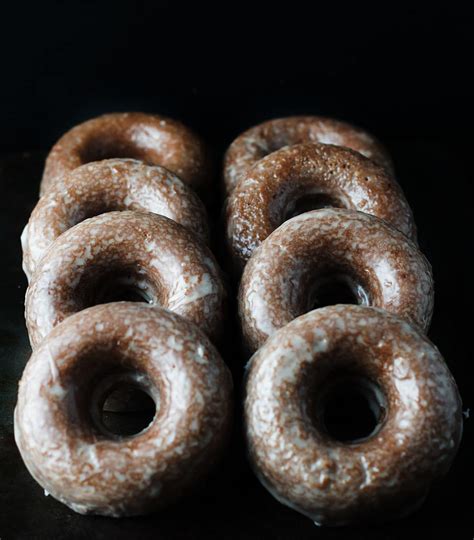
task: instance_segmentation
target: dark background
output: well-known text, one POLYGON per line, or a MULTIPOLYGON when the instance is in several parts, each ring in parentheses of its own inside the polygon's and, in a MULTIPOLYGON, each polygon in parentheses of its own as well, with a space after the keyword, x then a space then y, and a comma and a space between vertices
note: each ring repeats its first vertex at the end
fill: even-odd
MULTIPOLYGON (((196 496, 156 516, 118 521, 80 517, 44 495, 23 467, 12 440, 12 412, 17 381, 29 353, 21 311, 25 285, 20 266, 19 234, 34 204, 45 153, 65 130, 91 116, 117 110, 143 110, 177 117, 203 135, 214 148, 217 160, 238 132, 268 118, 292 114, 322 114, 348 120, 370 130, 382 139, 393 156, 398 178, 416 215, 421 247, 433 265, 436 284, 435 314, 430 335, 445 357, 459 385, 465 408, 472 407, 472 326, 473 176, 472 172, 473 18, 450 3, 442 8, 418 9, 380 3, 379 9, 339 5, 323 9, 319 3, 288 2, 280 9, 276 4, 145 2, 14 2, 0 8, 0 239, 2 250, 0 306, 0 391, 2 395, 0 446, 0 538, 132 537, 307 538, 396 538, 414 536, 472 538, 472 419, 465 422, 465 438, 451 474, 436 488, 422 509, 410 518, 383 526, 348 530, 316 529, 309 520, 276 503, 250 474, 243 455, 239 426, 224 464, 196 496)), ((236 357, 230 358, 239 391, 241 368, 236 357)))

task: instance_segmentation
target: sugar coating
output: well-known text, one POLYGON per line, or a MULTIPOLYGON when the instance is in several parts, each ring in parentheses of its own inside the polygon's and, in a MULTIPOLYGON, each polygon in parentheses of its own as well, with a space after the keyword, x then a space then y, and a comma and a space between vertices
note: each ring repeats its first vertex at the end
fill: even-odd
POLYGON ((74 127, 63 135, 52 148, 47 158, 40 189, 41 196, 56 182, 61 182, 62 177, 68 172, 88 162, 117 157, 125 157, 139 159, 151 165, 161 165, 176 174, 187 184, 199 191, 203 191, 210 181, 210 166, 208 152, 202 140, 187 127, 175 120, 161 116, 136 112, 110 113, 89 120, 74 127))
POLYGON ((379 309, 363 306, 338 305, 315 310, 296 319, 273 335, 250 361, 247 374, 245 404, 245 428, 251 464, 262 483, 281 502, 308 516, 318 524, 341 525, 367 520, 387 520, 409 513, 423 500, 433 481, 447 472, 458 448, 462 431, 461 401, 454 381, 438 350, 418 330, 401 319, 379 309), (364 440, 347 444, 333 439, 315 422, 308 409, 311 398, 315 400, 325 387, 328 373, 343 373, 353 369, 379 386, 386 399, 385 417, 376 433, 364 440))
POLYGON ((256 250, 244 270, 239 291, 239 317, 245 341, 251 352, 256 350, 277 330, 309 309, 307 304, 311 289, 324 274, 341 271, 349 275, 367 291, 368 304, 385 309, 402 317, 424 330, 428 330, 433 310, 433 282, 430 264, 415 245, 402 234, 375 217, 363 213, 340 209, 326 208, 305 213, 290 219, 274 231, 256 250))
POLYGON ((131 210, 148 211, 165 216, 181 224, 207 242, 209 234, 206 211, 198 196, 174 174, 160 166, 149 166, 138 160, 126 159, 108 159, 83 165, 65 174, 60 183, 50 187, 47 192, 38 202, 22 235, 23 265, 26 275, 30 278, 41 258, 54 240, 61 234, 84 219, 109 211, 117 210, 131 210))
POLYGON ((226 205, 227 227, 227 244, 236 269, 242 269, 253 252, 270 233, 288 218, 288 212, 296 202, 306 196, 323 195, 331 198, 336 206, 373 215, 387 222, 416 242, 416 228, 411 210, 398 183, 387 170, 350 149, 324 144, 307 143, 282 148, 264 157, 247 170, 230 196, 226 205))
POLYGON ((350 124, 333 119, 315 116, 295 116, 267 121, 253 127, 239 135, 232 143, 226 153, 224 161, 224 180, 227 194, 231 193, 250 166, 267 155, 283 147, 310 142, 336 145, 351 148, 377 163, 389 171, 394 172, 392 162, 386 150, 375 137, 363 130, 350 124))
POLYGON ((220 335, 226 294, 222 281, 220 270, 210 250, 192 233, 173 221, 163 216, 135 211, 106 213, 86 220, 71 228, 56 239, 47 251, 32 278, 26 294, 25 315, 31 343, 34 348, 61 321, 85 307, 84 290, 100 273, 111 270, 129 272, 128 283, 142 290, 149 302, 175 312, 192 321, 213 339, 220 335))
POLYGON ((231 424, 232 398, 232 379, 229 371, 208 339, 195 325, 168 311, 137 303, 120 302, 90 308, 74 315, 55 328, 34 352, 27 365, 20 382, 17 406, 15 410, 15 438, 23 459, 30 472, 45 491, 77 512, 116 516, 135 515, 153 511, 168 504, 185 493, 193 485, 202 480, 224 449, 231 424), (157 412, 149 427, 135 436, 124 438, 104 434, 93 425, 89 410, 95 406, 91 397, 97 384, 121 368, 133 376, 135 381, 145 388, 157 404, 157 412))

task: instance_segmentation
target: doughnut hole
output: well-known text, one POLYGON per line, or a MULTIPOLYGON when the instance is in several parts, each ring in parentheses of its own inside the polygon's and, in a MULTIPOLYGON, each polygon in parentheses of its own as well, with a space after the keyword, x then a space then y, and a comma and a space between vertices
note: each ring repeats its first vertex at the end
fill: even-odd
POLYGON ((295 198, 294 200, 288 203, 284 212, 283 215, 282 223, 296 216, 310 211, 329 207, 338 208, 346 208, 346 206, 341 199, 334 195, 321 192, 316 193, 308 193, 295 198))
POLYGON ((69 390, 67 398, 67 406, 65 423, 71 431, 79 429, 85 438, 93 439, 112 439, 130 437, 143 433, 149 428, 162 409, 161 391, 151 381, 141 368, 140 362, 126 357, 122 352, 110 348, 101 350, 99 346, 96 350, 83 352, 80 358, 76 359, 74 366, 65 376, 69 390))
POLYGON ((149 149, 141 147, 134 141, 123 138, 111 137, 100 133, 97 135, 91 136, 83 146, 80 152, 80 160, 83 164, 106 159, 119 158, 129 158, 141 160, 145 162, 149 162, 148 154, 151 153, 149 149))
POLYGON ((254 157, 253 161, 257 161, 278 150, 288 145, 297 144, 293 141, 291 141, 285 136, 277 138, 273 137, 268 138, 265 140, 260 141, 260 143, 254 147, 254 157))
POLYGON ((149 385, 145 384, 140 375, 132 372, 110 376, 102 382, 93 395, 91 415, 97 429, 107 436, 119 436, 123 437, 136 435, 146 430, 152 422, 157 411, 157 404, 150 394, 149 385))
POLYGON ((139 264, 125 264, 116 260, 109 263, 103 263, 99 261, 95 264, 88 267, 75 287, 74 294, 79 310, 96 305, 121 301, 141 302, 158 305, 162 304, 162 292, 157 279, 151 279, 148 273, 141 269, 139 264))
POLYGON ((373 374, 362 371, 352 364, 357 363, 356 359, 343 360, 341 367, 337 351, 332 351, 325 359, 326 366, 316 374, 310 375, 306 390, 307 414, 313 427, 320 433, 337 443, 348 444, 356 444, 368 440, 378 433, 386 420, 387 410, 387 400, 382 388, 376 381, 373 374), (328 363, 332 363, 334 367, 328 367, 328 363))
POLYGON ((336 269, 331 272, 326 272, 316 277, 313 282, 309 286, 309 293, 307 293, 307 304, 305 312, 331 305, 341 304, 370 305, 369 295, 365 287, 350 275, 339 271, 336 269))
POLYGON ((369 438, 379 431, 386 409, 384 396, 381 392, 380 387, 367 378, 354 375, 339 378, 331 384, 320 399, 319 410, 321 429, 332 438, 343 443, 357 443, 369 438))
POLYGON ((320 188, 315 188, 313 178, 293 178, 280 187, 280 191, 274 194, 268 206, 270 221, 273 229, 275 229, 288 220, 301 214, 311 211, 330 207, 335 208, 352 209, 353 207, 341 191, 331 190, 331 193, 320 188))
POLYGON ((326 258, 332 260, 331 264, 320 263, 319 258, 307 253, 302 255, 302 260, 310 261, 310 264, 295 267, 295 274, 289 278, 289 282, 297 283, 298 287, 288 288, 289 294, 288 300, 291 307, 291 317, 295 318, 310 311, 332 305, 342 304, 363 305, 367 306, 372 304, 372 297, 378 293, 366 284, 367 276, 361 276, 342 262, 338 265, 336 257, 332 257, 329 250, 326 258))
POLYGON ((100 200, 95 199, 89 200, 84 196, 81 206, 74 211, 73 215, 68 216, 68 221, 67 226, 70 228, 79 223, 85 220, 105 213, 117 211, 124 211, 128 209, 122 201, 118 200, 105 200, 104 197, 100 200))

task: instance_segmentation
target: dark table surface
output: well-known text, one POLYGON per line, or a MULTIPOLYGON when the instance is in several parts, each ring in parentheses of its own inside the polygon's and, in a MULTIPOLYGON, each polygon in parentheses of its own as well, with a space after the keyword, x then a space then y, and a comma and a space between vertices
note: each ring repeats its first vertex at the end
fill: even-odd
MULTIPOLYGON (((0 536, 2 540, 17 538, 308 538, 396 538, 418 536, 425 537, 473 538, 474 530, 472 519, 473 501, 472 495, 473 465, 471 440, 473 420, 466 420, 464 438, 457 458, 449 474, 432 492, 424 506, 412 516, 398 522, 367 528, 317 529, 310 520, 279 504, 260 486, 248 467, 242 442, 239 403, 243 360, 233 351, 237 333, 230 327, 228 343, 222 354, 232 369, 236 386, 237 404, 235 432, 224 461, 212 477, 191 496, 172 507, 155 515, 130 519, 116 519, 80 516, 44 494, 40 486, 31 478, 22 462, 13 439, 13 411, 16 399, 17 384, 30 352, 23 316, 23 301, 27 283, 21 269, 20 234, 35 203, 44 159, 40 152, 0 156, 0 238, 1 242, 0 287, 0 536)), ((472 406, 472 315, 468 312, 473 300, 470 259, 473 249, 472 205, 473 193, 469 143, 452 139, 403 137, 386 140, 395 162, 399 180, 413 208, 418 226, 421 247, 433 265, 436 287, 435 311, 430 336, 440 349, 457 381, 466 409, 472 406)))

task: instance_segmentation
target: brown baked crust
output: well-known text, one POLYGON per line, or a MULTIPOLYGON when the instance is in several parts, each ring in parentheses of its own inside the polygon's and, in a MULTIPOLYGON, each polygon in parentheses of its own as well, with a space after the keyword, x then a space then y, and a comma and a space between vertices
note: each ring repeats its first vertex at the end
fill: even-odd
POLYGON ((400 316, 424 330, 429 328, 433 307, 433 283, 430 264, 414 244, 401 233, 380 220, 367 214, 347 210, 326 208, 302 214, 286 222, 273 232, 254 253, 244 270, 239 291, 239 315, 245 343, 251 352, 255 351, 277 330, 298 316, 312 309, 313 293, 321 282, 334 276, 343 276, 351 287, 358 302, 385 309, 400 316))
POLYGON ((174 173, 195 190, 202 193, 211 181, 209 154, 202 140, 187 127, 178 121, 162 116, 137 112, 105 114, 77 125, 63 135, 54 145, 47 158, 40 188, 41 196, 56 182, 72 169, 89 162, 110 158, 133 158, 141 160, 150 165, 161 165, 174 173))
POLYGON ((151 212, 166 216, 194 232, 198 237, 207 242, 209 238, 209 234, 206 211, 198 196, 174 174, 161 166, 149 166, 140 161, 129 159, 109 159, 83 165, 65 174, 60 183, 53 184, 36 205, 22 234, 23 266, 26 276, 30 278, 41 258, 55 239, 66 230, 87 218, 111 211, 135 210, 151 212))
POLYGON ((364 130, 342 121, 318 116, 294 116, 266 121, 245 131, 234 140, 227 150, 224 161, 224 181, 227 194, 231 193, 248 168, 265 156, 283 147, 297 144, 313 142, 348 147, 358 152, 387 169, 388 172, 393 174, 393 165, 389 154, 380 142, 373 136, 364 130))
POLYGON ((181 496, 203 479, 221 455, 228 439, 232 413, 232 379, 229 371, 208 339, 195 325, 168 311, 137 303, 120 302, 90 308, 74 315, 55 328, 31 357, 21 378, 15 416, 15 438, 23 459, 32 475, 48 493, 77 512, 119 517, 142 514, 163 507, 181 496), (122 437, 109 433, 95 418, 107 390, 118 377, 126 377, 149 394, 158 406, 155 417, 147 428, 134 436, 122 437))
POLYGON ((135 211, 106 213, 86 220, 66 231, 50 246, 32 278, 26 294, 25 317, 32 346, 36 347, 52 328, 69 316, 85 308, 114 299, 117 287, 130 285, 148 302, 176 312, 196 324, 212 339, 218 339, 222 330, 224 309, 226 295, 219 268, 210 250, 193 234, 177 223, 163 216, 135 211))
POLYGON ((319 525, 345 525, 363 521, 383 521, 409 514, 423 501, 433 481, 447 472, 457 451, 462 431, 461 401, 454 381, 438 350, 422 334, 401 319, 381 310, 359 306, 339 305, 316 310, 301 316, 273 335, 251 360, 246 383, 245 412, 246 435, 251 464, 262 483, 279 501, 308 516, 319 525), (318 420, 322 404, 318 399, 323 396, 329 382, 348 374, 356 374, 380 389, 386 414, 372 434, 363 440, 345 443, 332 438, 318 420))
POLYGON ((416 229, 411 210, 399 185, 385 169, 352 150, 332 145, 309 143, 283 148, 263 158, 246 172, 228 200, 226 212, 227 220, 227 241, 232 259, 237 270, 242 269, 256 247, 277 227, 298 210, 298 204, 307 200, 314 203, 360 211, 373 215, 389 223, 416 242, 416 229))

